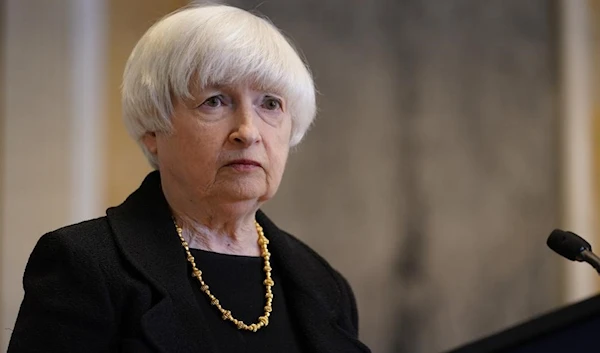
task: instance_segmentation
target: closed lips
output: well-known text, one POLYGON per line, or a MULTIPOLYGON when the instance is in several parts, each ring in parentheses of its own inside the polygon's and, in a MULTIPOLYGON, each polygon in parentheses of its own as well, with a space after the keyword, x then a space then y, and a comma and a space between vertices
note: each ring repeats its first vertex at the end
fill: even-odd
POLYGON ((259 162, 251 160, 241 159, 240 160, 236 160, 232 161, 227 164, 228 166, 233 165, 251 165, 261 167, 261 165, 259 162))

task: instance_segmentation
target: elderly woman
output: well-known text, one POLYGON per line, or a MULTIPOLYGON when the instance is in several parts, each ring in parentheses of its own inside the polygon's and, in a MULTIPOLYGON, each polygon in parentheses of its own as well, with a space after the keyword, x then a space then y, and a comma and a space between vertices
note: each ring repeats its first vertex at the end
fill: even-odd
POLYGON ((60 229, 42 236, 31 256, 24 275, 25 295, 11 340, 9 352, 312 352, 370 352, 358 339, 358 321, 355 300, 346 280, 309 247, 276 226, 259 208, 276 193, 284 171, 289 149, 301 141, 315 115, 315 90, 309 70, 282 34, 266 20, 229 6, 194 6, 173 13, 152 26, 135 47, 125 69, 123 87, 124 120, 129 131, 155 169, 121 205, 107 210, 107 216, 60 229))

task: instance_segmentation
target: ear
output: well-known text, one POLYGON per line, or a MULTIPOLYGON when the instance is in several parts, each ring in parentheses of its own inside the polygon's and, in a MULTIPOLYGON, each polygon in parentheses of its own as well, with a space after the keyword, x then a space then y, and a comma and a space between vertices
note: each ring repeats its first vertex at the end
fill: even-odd
POLYGON ((141 141, 145 146, 148 151, 154 155, 156 155, 158 150, 157 143, 157 137, 155 132, 146 132, 142 137, 141 141))

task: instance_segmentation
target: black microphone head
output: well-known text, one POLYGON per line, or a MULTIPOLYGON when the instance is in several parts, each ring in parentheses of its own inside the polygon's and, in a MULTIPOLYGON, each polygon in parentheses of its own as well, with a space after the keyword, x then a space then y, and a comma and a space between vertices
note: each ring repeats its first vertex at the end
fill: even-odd
POLYGON ((585 240, 574 233, 557 229, 555 229, 550 235, 547 240, 547 244, 553 251, 566 258, 573 261, 582 261, 580 254, 583 250, 587 250, 591 251, 591 245, 585 240))

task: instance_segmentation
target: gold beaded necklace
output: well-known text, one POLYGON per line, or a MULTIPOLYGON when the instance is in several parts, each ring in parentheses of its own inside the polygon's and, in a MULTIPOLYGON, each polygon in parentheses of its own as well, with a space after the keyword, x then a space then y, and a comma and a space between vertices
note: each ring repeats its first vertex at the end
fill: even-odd
POLYGON ((183 229, 175 222, 175 226, 179 237, 186 252, 187 258, 192 267, 192 276, 197 278, 201 285, 200 289, 207 295, 213 305, 221 312, 223 320, 230 321, 237 326, 238 329, 255 332, 259 329, 265 327, 269 324, 269 318, 272 311, 272 304, 273 296, 272 289, 274 282, 271 277, 270 254, 267 248, 268 240, 264 234, 263 229, 256 220, 255 224, 258 234, 258 243, 261 249, 261 256, 264 260, 264 271, 267 277, 263 282, 266 289, 265 297, 266 301, 264 308, 264 315, 258 318, 258 322, 248 325, 242 321, 234 318, 229 310, 224 309, 221 305, 219 301, 211 292, 208 285, 204 281, 202 277, 202 272, 197 267, 195 263, 195 259, 191 253, 188 244, 182 236, 183 229))

